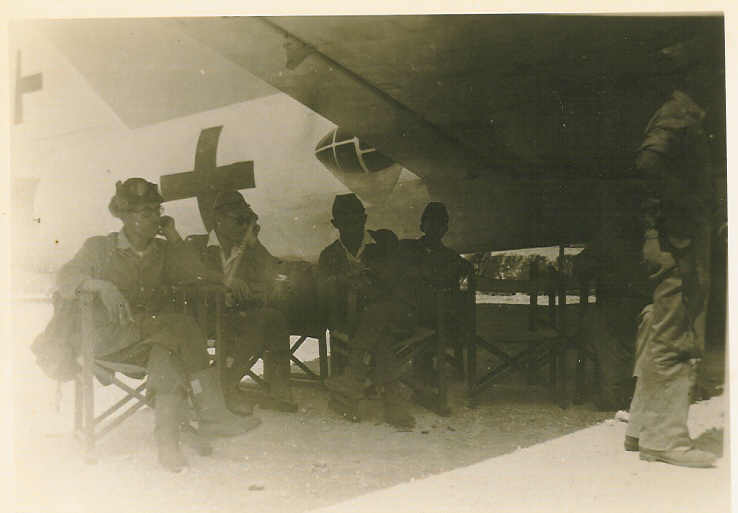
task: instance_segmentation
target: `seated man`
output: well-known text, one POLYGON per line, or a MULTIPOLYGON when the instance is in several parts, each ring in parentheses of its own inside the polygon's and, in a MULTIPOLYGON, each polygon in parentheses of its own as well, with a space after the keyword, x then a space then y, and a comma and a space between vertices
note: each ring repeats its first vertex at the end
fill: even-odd
MULTIPOLYGON (((403 239, 400 243, 400 249, 407 268, 407 273, 416 276, 418 284, 417 289, 418 314, 420 322, 427 327, 435 327, 437 311, 437 294, 443 290, 459 290, 460 285, 471 276, 473 269, 472 265, 455 251, 444 245, 442 240, 448 230, 449 218, 445 204, 437 202, 429 202, 421 215, 420 228, 424 235, 418 239, 403 239)), ((432 371, 432 355, 425 354, 416 359, 415 368, 419 378, 427 382, 430 378, 432 371)), ((449 322, 454 323, 462 322, 465 312, 458 311, 455 305, 451 305, 455 314, 448 317, 449 322)), ((458 329, 449 329, 450 332, 460 333, 458 329)))
POLYGON ((119 232, 89 238, 74 258, 60 269, 57 278, 58 291, 64 299, 73 300, 81 291, 96 292, 93 316, 98 337, 94 352, 96 358, 145 366, 148 372, 148 390, 155 398, 155 434, 160 462, 166 469, 177 472, 187 463, 179 448, 180 426, 184 415, 186 392, 190 392, 199 416, 199 429, 203 435, 230 436, 242 433, 258 425, 258 418, 243 419, 226 410, 215 368, 210 368, 204 337, 193 318, 180 314, 165 312, 169 301, 168 288, 177 283, 222 279, 204 269, 186 248, 176 231, 173 218, 160 216, 162 198, 157 191, 157 186, 141 178, 131 178, 124 183, 118 182, 108 208, 112 215, 122 220, 124 226, 119 232), (168 240, 155 237, 160 231, 168 240))
MULTIPOLYGON (((261 352, 264 364, 264 376, 269 386, 269 397, 260 400, 261 407, 291 412, 297 411, 297 405, 293 402, 290 387, 290 344, 288 323, 286 317, 288 276, 287 265, 271 255, 258 239, 258 217, 237 190, 218 193, 214 204, 215 228, 209 235, 208 242, 200 247, 201 259, 209 269, 223 273, 225 284, 233 290, 233 296, 229 298, 225 318, 225 325, 231 342, 226 360, 224 387, 228 407, 234 412, 248 415, 251 411, 250 398, 240 391, 239 385, 248 370, 248 361, 261 352)), ((190 237, 190 241, 197 243, 197 237, 190 237)))
POLYGON ((336 195, 332 210, 332 223, 339 231, 339 238, 321 252, 319 263, 319 295, 322 303, 328 309, 329 327, 350 332, 352 345, 348 365, 344 375, 327 383, 333 392, 358 397, 364 396, 371 383, 383 399, 385 420, 390 424, 402 427, 414 427, 414 418, 408 413, 398 388, 401 367, 392 349, 392 343, 400 332, 411 332, 415 323, 415 310, 399 279, 388 280, 380 268, 386 270, 387 258, 392 256, 392 244, 379 235, 370 267, 367 263, 365 250, 369 241, 365 231, 366 215, 361 201, 353 194, 336 195), (356 326, 348 326, 347 301, 349 290, 353 290, 357 298, 356 326), (369 368, 369 360, 373 360, 373 367, 369 368))

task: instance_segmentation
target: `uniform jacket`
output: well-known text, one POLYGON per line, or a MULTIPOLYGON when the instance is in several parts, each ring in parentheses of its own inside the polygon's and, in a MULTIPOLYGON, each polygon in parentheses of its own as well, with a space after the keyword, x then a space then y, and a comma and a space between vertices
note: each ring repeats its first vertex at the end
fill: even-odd
MULTIPOLYGON (((87 239, 74 258, 63 266, 57 274, 58 293, 65 299, 74 301, 83 282, 89 279, 99 279, 113 283, 129 303, 135 322, 126 327, 132 332, 124 336, 116 331, 116 336, 102 337, 95 349, 97 354, 110 354, 123 349, 138 338, 135 332, 144 320, 170 309, 171 287, 178 284, 202 281, 219 281, 219 276, 207 270, 192 251, 183 243, 172 243, 155 237, 145 252, 140 256, 135 252, 122 231, 103 236, 95 236, 87 239)), ((104 332, 110 331, 110 322, 102 302, 98 299, 94 303, 93 317, 96 327, 104 332)))
POLYGON ((702 127, 705 111, 686 94, 676 90, 672 95, 653 115, 646 128, 643 142, 638 149, 639 156, 638 167, 642 174, 650 183, 648 194, 660 202, 659 230, 678 237, 693 237, 700 226, 708 222, 707 217, 713 207, 713 194, 708 142, 702 127), (650 152, 651 159, 640 159, 645 152, 650 152))

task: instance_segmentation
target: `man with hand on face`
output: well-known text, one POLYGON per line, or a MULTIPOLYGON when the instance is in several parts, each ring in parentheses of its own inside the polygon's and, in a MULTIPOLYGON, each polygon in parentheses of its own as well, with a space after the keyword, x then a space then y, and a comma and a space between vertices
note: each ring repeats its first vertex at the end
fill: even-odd
MULTIPOLYGON (((398 383, 402 369, 392 349, 392 343, 398 332, 411 332, 415 324, 415 308, 407 299, 399 280, 389 283, 382 279, 381 274, 372 271, 365 258, 367 245, 370 240, 365 228, 367 217, 362 203, 355 194, 336 195, 332 210, 332 224, 339 230, 339 238, 321 252, 319 263, 319 276, 318 283, 320 302, 328 308, 329 327, 351 332, 351 344, 348 366, 343 375, 330 380, 327 385, 332 391, 358 400, 365 396, 372 384, 383 399, 385 420, 392 425, 404 428, 412 428, 416 422, 401 397, 398 383), (347 326, 347 299, 351 289, 357 296, 358 321, 357 326, 347 326), (373 362, 373 369, 367 366, 368 355, 373 362)), ((374 232, 380 239, 376 242, 384 249, 382 238, 383 232, 374 232)))
MULTIPOLYGON (((187 463, 179 448, 180 428, 186 416, 186 396, 189 392, 198 413, 199 431, 206 436, 233 436, 258 426, 258 418, 242 419, 226 409, 215 367, 210 369, 205 340, 195 320, 182 314, 168 313, 171 286, 182 282, 221 281, 221 274, 209 272, 183 244, 171 217, 161 217, 161 199, 156 185, 141 178, 132 178, 116 184, 116 192, 109 204, 110 213, 123 221, 123 227, 119 232, 88 238, 73 259, 61 268, 57 277, 57 285, 62 298, 73 301, 81 291, 96 293, 93 315, 98 340, 93 350, 96 358, 146 367, 148 374, 148 392, 154 395, 155 431, 159 461, 167 470, 179 472, 187 463), (160 231, 167 240, 156 237, 160 231)), ((79 345, 80 336, 73 336, 70 341, 79 345)))
MULTIPOLYGON (((290 349, 289 328, 282 301, 288 279, 286 267, 280 260, 272 256, 258 239, 259 230, 258 217, 238 191, 229 190, 219 193, 214 201, 215 228, 209 235, 206 245, 199 247, 201 259, 209 269, 223 273, 225 285, 231 290, 224 321, 230 343, 224 374, 224 385, 227 406, 235 413, 249 415, 252 409, 251 398, 239 388, 240 381, 249 369, 248 364, 254 356, 261 353, 264 364, 264 376, 269 386, 269 396, 259 400, 261 407, 289 412, 297 411, 290 389, 290 349)), ((190 241, 196 243, 194 236, 190 241)))

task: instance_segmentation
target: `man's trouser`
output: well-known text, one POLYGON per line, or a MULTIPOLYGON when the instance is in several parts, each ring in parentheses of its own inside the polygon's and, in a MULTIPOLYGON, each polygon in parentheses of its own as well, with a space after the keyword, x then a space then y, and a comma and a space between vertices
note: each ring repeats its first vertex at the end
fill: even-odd
POLYGON ((283 313, 275 308, 264 307, 229 313, 224 321, 229 335, 230 346, 226 360, 227 373, 231 376, 236 385, 248 370, 248 363, 256 354, 261 354, 264 362, 264 377, 270 388, 272 395, 283 398, 289 397, 290 362, 290 344, 288 323, 283 313))
POLYGON ((707 297, 707 257, 709 253, 709 240, 705 234, 705 240, 699 237, 693 241, 691 248, 675 261, 668 252, 664 254, 658 274, 660 280, 653 293, 653 304, 642 313, 638 334, 637 348, 643 353, 636 363, 635 373, 638 377, 635 394, 630 409, 630 418, 627 435, 639 438, 639 445, 645 449, 661 451, 687 447, 691 444, 687 427, 690 388, 695 376, 696 358, 700 357, 704 349, 705 316, 707 297))
POLYGON ((349 364, 354 375, 358 377, 367 377, 376 385, 384 385, 397 380, 402 372, 402 364, 398 359, 394 350, 394 344, 398 334, 411 334, 417 323, 415 309, 403 302, 390 299, 385 299, 374 303, 365 308, 359 315, 359 323, 353 336, 350 351, 349 364), (371 368, 367 365, 365 354, 370 354, 374 364, 371 368))
POLYGON ((114 337, 127 347, 122 351, 108 355, 95 355, 103 359, 144 365, 149 373, 148 390, 154 393, 172 393, 178 390, 184 391, 189 381, 190 374, 208 367, 209 361, 204 339, 198 325, 194 319, 182 314, 156 314, 137 317, 135 322, 126 325, 112 324, 98 329, 99 338, 114 337))

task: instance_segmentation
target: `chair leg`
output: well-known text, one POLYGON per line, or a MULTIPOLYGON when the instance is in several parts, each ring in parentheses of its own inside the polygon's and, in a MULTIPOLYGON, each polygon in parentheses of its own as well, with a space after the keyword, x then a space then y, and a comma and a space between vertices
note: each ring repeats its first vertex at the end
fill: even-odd
POLYGON ((476 380, 477 361, 476 340, 475 335, 468 337, 467 343, 466 366, 466 378, 467 398, 467 402, 470 407, 475 406, 474 393, 474 388, 476 380))
POLYGON ((83 373, 82 394, 83 412, 83 428, 84 458, 87 463, 96 463, 95 450, 95 438, 94 397, 94 387, 92 374, 88 371, 83 373))
POLYGON ((81 375, 83 412, 83 429, 85 460, 88 464, 96 462, 94 453, 95 445, 95 434, 94 380, 94 356, 93 352, 94 342, 94 328, 92 316, 92 297, 85 293, 82 297, 82 306, 81 310, 82 318, 82 368, 81 375))
POLYGON ((328 376, 328 355, 326 337, 325 331, 323 331, 318 338, 319 348, 320 379, 325 380, 328 376))
POLYGON ((550 369, 549 384, 552 390, 556 388, 557 382, 557 366, 558 352, 554 349, 550 357, 550 369))
MULTIPOLYGON (((531 358, 528 362, 526 366, 526 379, 528 387, 535 384, 536 378, 536 368, 535 359, 531 358)), ((535 353, 536 342, 528 342, 528 350, 531 355, 535 353)))
POLYGON ((75 434, 79 434, 82 430, 83 426, 83 415, 84 407, 82 391, 82 386, 80 381, 80 377, 76 377, 74 381, 74 391, 75 395, 74 406, 74 430, 75 434))
POLYGON ((457 343, 454 348, 454 363, 457 376, 458 379, 463 379, 464 377, 463 345, 457 343))
POLYGON ((581 350, 577 349, 576 354, 577 358, 576 373, 576 384, 573 404, 583 404, 584 400, 585 376, 585 356, 581 350))
POLYGON ((568 352, 565 346, 559 354, 559 367, 557 392, 559 405, 563 410, 569 407, 569 398, 567 392, 567 381, 568 375, 567 354, 568 352))

